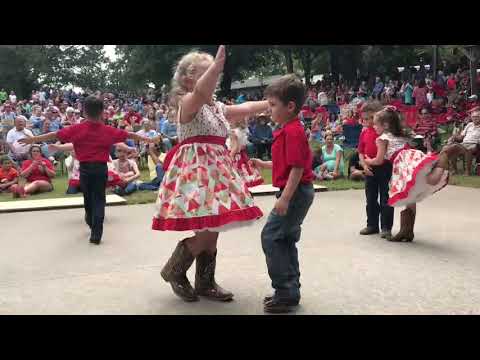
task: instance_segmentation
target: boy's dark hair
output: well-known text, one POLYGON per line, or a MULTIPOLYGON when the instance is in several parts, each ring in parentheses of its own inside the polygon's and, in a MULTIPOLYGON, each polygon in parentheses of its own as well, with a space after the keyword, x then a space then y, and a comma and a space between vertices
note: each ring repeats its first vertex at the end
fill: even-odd
POLYGON ((378 101, 368 101, 370 102, 366 102, 361 108, 360 112, 362 113, 367 112, 371 112, 375 113, 383 109, 384 106, 378 101))
POLYGON ((84 104, 84 110, 87 117, 90 117, 96 119, 100 117, 103 113, 104 107, 103 100, 95 96, 91 95, 85 99, 84 104))
POLYGON ((265 97, 275 97, 279 99, 285 106, 292 100, 295 104, 295 114, 297 114, 305 103, 306 95, 306 89, 303 83, 296 75, 290 74, 291 75, 286 75, 275 81, 267 87, 264 93, 265 97))

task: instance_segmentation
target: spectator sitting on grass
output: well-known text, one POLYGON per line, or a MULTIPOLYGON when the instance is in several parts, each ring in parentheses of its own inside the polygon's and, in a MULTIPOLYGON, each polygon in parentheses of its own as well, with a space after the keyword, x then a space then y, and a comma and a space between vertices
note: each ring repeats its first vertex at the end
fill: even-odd
POLYGON ((334 138, 332 133, 328 133, 325 138, 325 144, 322 148, 322 153, 324 161, 322 165, 328 172, 327 179, 336 179, 344 176, 345 172, 344 169, 343 154, 343 150, 340 145, 334 143, 334 138))
MULTIPOLYGON (((158 134, 152 127, 154 123, 150 120, 145 118, 142 122, 142 129, 138 131, 137 130, 137 134, 144 137, 153 138, 159 135, 158 134)), ((140 156, 145 155, 147 152, 146 144, 141 142, 140 147, 140 156)))
POLYGON ((141 175, 136 162, 134 160, 128 159, 128 154, 126 150, 122 147, 116 147, 116 153, 117 159, 113 161, 113 166, 116 172, 120 176, 122 183, 117 186, 114 191, 118 195, 127 195, 132 193, 137 190, 137 181, 141 175))
POLYGON ((365 175, 363 167, 360 164, 359 156, 358 151, 355 151, 351 158, 349 163, 348 176, 350 180, 357 181, 362 181, 365 179, 365 175))
POLYGON ((42 156, 40 145, 32 145, 29 152, 31 159, 24 161, 22 165, 21 176, 27 179, 25 186, 18 186, 15 193, 13 193, 14 197, 24 197, 31 194, 49 192, 53 190, 52 178, 56 176, 53 164, 47 159, 42 156))
POLYGON ((151 181, 147 183, 142 183, 138 185, 138 190, 144 190, 157 191, 163 179, 165 172, 163 168, 163 162, 165 158, 165 153, 162 153, 160 144, 148 144, 149 155, 148 160, 148 165, 150 172, 150 177, 151 181))
POLYGON ((0 157, 0 193, 5 192, 10 192, 15 193, 17 188, 18 180, 18 174, 17 170, 13 167, 13 163, 9 157, 5 155, 0 157))

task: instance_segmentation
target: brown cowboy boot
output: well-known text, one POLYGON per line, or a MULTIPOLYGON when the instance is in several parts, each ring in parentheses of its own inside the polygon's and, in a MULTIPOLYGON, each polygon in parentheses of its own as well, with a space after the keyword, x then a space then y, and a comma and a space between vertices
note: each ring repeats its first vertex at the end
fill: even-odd
POLYGON ((216 283, 214 278, 216 265, 216 252, 210 255, 206 250, 197 256, 196 261, 195 290, 196 294, 212 300, 225 302, 233 299, 233 294, 223 289, 216 283))
POLYGON ((400 216, 401 214, 401 224, 399 232, 394 236, 386 240, 393 242, 400 242, 404 240, 408 234, 409 211, 411 210, 407 209, 404 209, 406 210, 401 211, 400 216))
POLYGON ((162 278, 171 285, 173 292, 183 300, 189 302, 198 301, 199 299, 191 285, 186 275, 194 260, 193 256, 187 247, 184 240, 178 243, 178 244, 169 260, 162 270, 161 273, 162 278))
POLYGON ((404 236, 404 240, 407 242, 412 242, 414 238, 414 229, 416 214, 417 213, 410 209, 406 209, 408 210, 408 220, 407 224, 406 235, 404 236))

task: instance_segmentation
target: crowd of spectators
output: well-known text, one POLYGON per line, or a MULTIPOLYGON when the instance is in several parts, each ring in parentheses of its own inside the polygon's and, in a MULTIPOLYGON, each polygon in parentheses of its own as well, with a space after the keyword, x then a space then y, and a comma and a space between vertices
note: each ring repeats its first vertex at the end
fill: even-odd
MULTIPOLYGON (((479 105, 477 95, 469 93, 470 80, 466 69, 459 69, 446 75, 443 69, 433 76, 423 69, 402 74, 396 79, 378 76, 371 82, 366 79, 360 79, 354 83, 326 78, 309 87, 306 101, 299 115, 309 137, 314 153, 314 171, 318 180, 334 180, 347 177, 357 181, 364 178, 356 150, 363 125, 361 110, 364 103, 372 99, 395 106, 402 112, 405 125, 409 127, 418 147, 427 152, 438 151, 443 145, 442 132, 452 132, 445 145, 462 147, 460 153, 465 159, 465 173, 471 175, 473 162, 479 152, 480 132, 480 113, 471 114, 471 110, 479 105)), ((11 191, 16 197, 53 190, 52 179, 56 176, 55 167, 62 166, 68 173, 68 194, 79 192, 78 165, 73 149, 69 144, 45 143, 35 146, 21 145, 18 141, 27 136, 44 134, 84 121, 82 107, 86 94, 80 94, 73 91, 43 88, 33 91, 29 99, 18 99, 14 91, 0 90, 0 152, 1 158, 0 181, 0 192, 11 191), (19 180, 26 182, 25 193, 14 192, 19 180)), ((127 195, 137 191, 152 191, 158 189, 164 173, 162 165, 165 153, 178 143, 176 118, 170 112, 165 94, 156 97, 150 91, 146 96, 136 97, 126 94, 98 93, 104 100, 104 120, 106 124, 153 138, 162 135, 162 144, 141 144, 129 140, 112 148, 109 178, 109 186, 118 194, 127 195), (148 167, 149 181, 140 181, 140 171, 148 167)), ((248 141, 247 148, 250 156, 263 159, 270 159, 275 126, 267 112, 248 119, 248 141)), ((262 90, 234 93, 221 99, 224 103, 231 104, 263 99, 262 90)), ((451 166, 456 169, 456 162, 451 166)))

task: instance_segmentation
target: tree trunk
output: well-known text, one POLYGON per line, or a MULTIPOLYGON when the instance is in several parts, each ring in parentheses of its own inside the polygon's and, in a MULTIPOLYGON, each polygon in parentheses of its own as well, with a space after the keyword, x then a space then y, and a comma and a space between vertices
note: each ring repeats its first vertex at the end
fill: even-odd
POLYGON ((286 62, 287 72, 289 74, 294 73, 293 59, 292 55, 292 51, 290 48, 286 48, 283 52, 285 57, 286 62))
POLYGON ((309 52, 307 51, 302 51, 301 62, 302 60, 302 66, 304 71, 305 81, 306 86, 309 87, 311 86, 311 66, 312 60, 309 52))
POLYGON ((226 62, 225 62, 222 80, 220 86, 221 90, 221 94, 222 96, 226 96, 231 92, 232 76, 232 71, 230 63, 227 58, 226 62))

